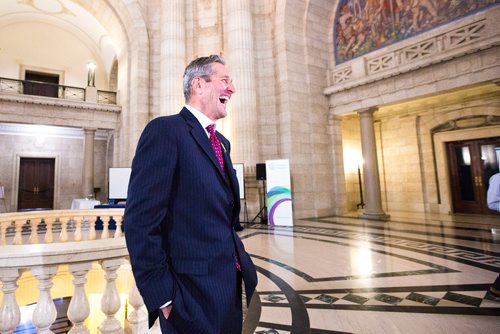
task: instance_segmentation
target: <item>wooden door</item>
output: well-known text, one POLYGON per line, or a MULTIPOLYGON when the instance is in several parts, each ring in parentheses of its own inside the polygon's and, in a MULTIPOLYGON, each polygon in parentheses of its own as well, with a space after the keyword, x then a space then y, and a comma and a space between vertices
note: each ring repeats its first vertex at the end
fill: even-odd
POLYGON ((33 209, 53 209, 54 195, 55 158, 21 158, 20 164, 18 200, 18 211, 33 209))
POLYGON ((496 148, 500 148, 500 137, 453 142, 447 144, 448 157, 450 172, 453 207, 453 212, 460 213, 499 214, 487 208, 486 194, 488 187, 488 181, 491 176, 499 171, 499 160, 496 153, 496 148))

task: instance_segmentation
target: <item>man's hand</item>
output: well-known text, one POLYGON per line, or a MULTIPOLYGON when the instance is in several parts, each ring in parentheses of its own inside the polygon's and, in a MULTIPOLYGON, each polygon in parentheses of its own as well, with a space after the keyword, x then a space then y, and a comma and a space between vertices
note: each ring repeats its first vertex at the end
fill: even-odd
POLYGON ((161 309, 161 311, 162 311, 165 318, 166 319, 168 319, 170 313, 172 308, 172 304, 169 305, 161 309))

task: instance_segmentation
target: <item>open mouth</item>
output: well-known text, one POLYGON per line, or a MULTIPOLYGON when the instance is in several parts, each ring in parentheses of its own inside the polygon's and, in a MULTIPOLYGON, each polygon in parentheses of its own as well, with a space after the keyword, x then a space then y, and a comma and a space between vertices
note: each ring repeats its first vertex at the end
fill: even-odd
POLYGON ((229 97, 225 96, 221 96, 220 98, 219 96, 219 100, 222 104, 226 105, 228 103, 229 99, 229 97))

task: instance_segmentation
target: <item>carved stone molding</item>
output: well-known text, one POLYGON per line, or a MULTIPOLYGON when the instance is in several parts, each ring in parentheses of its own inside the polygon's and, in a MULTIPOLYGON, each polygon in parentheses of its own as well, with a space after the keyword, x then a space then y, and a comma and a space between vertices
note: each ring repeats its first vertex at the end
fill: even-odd
POLYGON ((494 47, 500 45, 500 36, 497 32, 498 11, 492 10, 492 14, 484 13, 452 23, 447 26, 428 33, 418 38, 416 42, 402 42, 386 48, 337 66, 333 64, 328 76, 328 83, 329 87, 324 90, 324 94, 328 95, 404 73, 412 71, 478 51, 494 47))
POLYGON ((473 128, 495 125, 500 125, 500 116, 490 115, 482 115, 480 116, 472 116, 464 117, 449 121, 445 123, 439 125, 431 129, 431 132, 434 133, 452 131, 473 128))

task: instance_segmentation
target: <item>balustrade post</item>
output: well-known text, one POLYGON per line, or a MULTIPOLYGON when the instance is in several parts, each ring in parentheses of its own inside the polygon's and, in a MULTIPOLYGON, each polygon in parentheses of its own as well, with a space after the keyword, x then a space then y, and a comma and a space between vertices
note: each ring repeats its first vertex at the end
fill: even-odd
POLYGON ((44 241, 48 244, 53 242, 53 225, 56 220, 57 219, 53 218, 51 219, 47 219, 46 222, 46 232, 44 241))
POLYGON ((67 219, 61 219, 61 230, 59 238, 60 243, 61 242, 67 242, 68 240, 68 235, 67 231, 68 227, 68 224, 70 220, 69 218, 67 219))
POLYGON ((23 244, 22 235, 22 226, 24 225, 25 221, 26 220, 17 220, 14 222, 15 226, 15 235, 12 242, 13 245, 21 245, 23 244))
POLYGON ((69 269, 74 277, 73 282, 74 288, 74 292, 70 302, 67 314, 69 320, 74 324, 73 328, 68 332, 72 334, 89 333, 88 329, 84 324, 84 322, 88 317, 90 313, 90 308, 88 299, 85 290, 86 276, 92 265, 91 261, 84 263, 69 264, 69 269))
POLYGON ((32 268, 32 274, 38 279, 39 283, 38 287, 39 289, 39 297, 33 315, 32 322, 37 329, 37 333, 43 334, 46 333, 54 333, 50 330, 50 326, 53 324, 57 317, 57 313, 55 305, 51 297, 50 290, 53 285, 52 280, 57 271, 57 266, 37 266, 32 268))
POLYGON ((0 280, 2 284, 3 298, 2 304, 0 307, 0 334, 11 334, 19 324, 21 319, 19 306, 16 301, 15 292, 18 286, 17 281, 21 273, 20 269, 10 269, 2 268, 0 271, 0 280))
POLYGON ((6 222, 2 222, 0 228, 0 245, 7 245, 6 235, 7 233, 7 229, 10 225, 12 223, 6 222))
POLYGON ((40 223, 41 222, 38 219, 30 221, 31 231, 29 239, 29 243, 31 244, 35 244, 39 243, 38 236, 38 226, 40 223))
POLYGON ((74 241, 81 241, 82 239, 82 227, 84 219, 84 217, 75 217, 74 220, 76 225, 74 233, 74 241))
POLYGON ((148 316, 142 308, 144 306, 144 302, 142 297, 139 292, 134 279, 133 284, 129 293, 129 303, 133 309, 128 315, 126 325, 126 332, 135 333, 146 333, 148 330, 148 316))
POLYGON ((102 333, 114 333, 118 331, 123 331, 119 321, 114 317, 120 308, 121 301, 116 286, 117 271, 124 261, 123 259, 111 259, 100 261, 101 266, 105 272, 106 286, 101 302, 101 309, 107 318, 103 321, 99 327, 99 331, 102 333))
POLYGON ((120 217, 116 217, 112 218, 115 220, 116 225, 116 229, 114 234, 114 238, 117 238, 123 236, 122 226, 123 226, 122 218, 120 217))
POLYGON ((88 241, 89 240, 96 240, 97 236, 96 229, 95 229, 97 217, 93 217, 93 219, 90 218, 92 217, 88 217, 89 229, 88 241))
POLYGON ((103 230, 101 235, 101 239, 108 239, 109 237, 109 226, 110 216, 101 216, 101 218, 103 225, 103 230))

